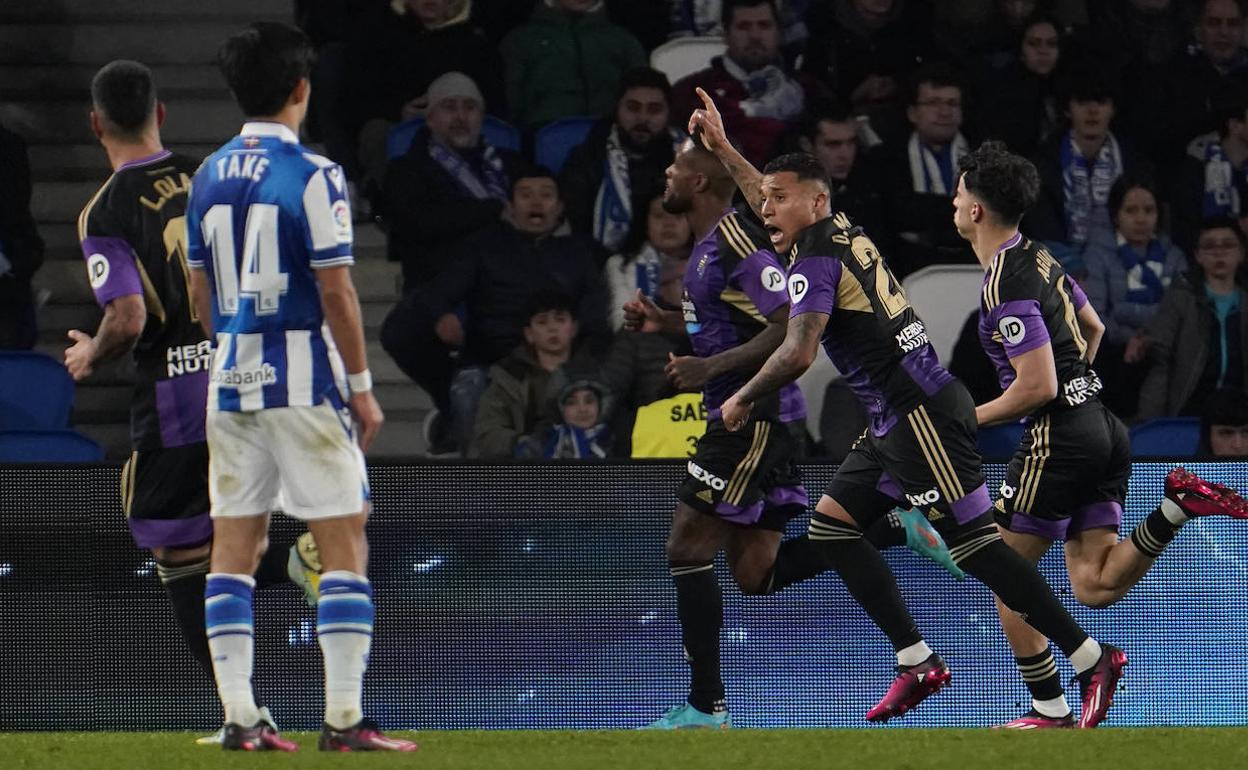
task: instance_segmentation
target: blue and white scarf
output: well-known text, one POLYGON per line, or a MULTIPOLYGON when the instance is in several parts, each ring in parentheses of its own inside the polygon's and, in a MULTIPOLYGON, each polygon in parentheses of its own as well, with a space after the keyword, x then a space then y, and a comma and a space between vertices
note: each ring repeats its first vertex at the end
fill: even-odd
POLYGON ((1243 180, 1248 177, 1248 168, 1236 170, 1218 141, 1211 141, 1205 146, 1204 161, 1204 188, 1202 208, 1203 218, 1228 217, 1239 217, 1243 211, 1239 188, 1243 180))
POLYGON ((606 424, 599 424, 587 429, 561 424, 552 428, 543 448, 543 457, 550 459, 570 459, 603 458, 607 457, 607 448, 608 430, 606 424))
POLYGON ((509 187, 507 175, 501 160, 493 146, 483 142, 483 179, 476 174, 469 163, 458 153, 448 148, 441 143, 430 139, 428 152, 432 160, 445 170, 467 194, 478 200, 494 199, 505 202, 509 199, 509 187))
POLYGON ((908 155, 913 189, 914 193, 940 195, 952 197, 956 191, 956 169, 961 158, 969 152, 968 142, 962 134, 958 133, 951 144, 939 155, 920 141, 917 133, 912 133, 908 145, 908 155))
POLYGON ((1143 257, 1119 233, 1117 239, 1118 245, 1117 254, 1126 272, 1127 288, 1126 300, 1131 303, 1144 304, 1156 304, 1160 302, 1165 289, 1164 271, 1166 255, 1166 249, 1158 238, 1150 239, 1143 257))
POLYGON ((1060 145, 1060 154, 1064 199, 1064 210, 1068 242, 1081 245, 1086 243, 1094 226, 1101 225, 1108 227, 1110 222, 1107 204, 1110 188, 1123 170, 1121 151, 1115 136, 1109 133, 1095 158, 1090 161, 1083 157, 1074 143, 1072 134, 1069 130, 1060 145))
MULTIPOLYGON (((593 237, 612 252, 621 249, 630 232, 633 216, 633 206, 629 167, 629 156, 620 139, 618 126, 613 126, 607 137, 603 179, 595 200, 593 218, 593 237)), ((668 128, 667 132, 675 154, 685 136, 675 129, 668 128)))

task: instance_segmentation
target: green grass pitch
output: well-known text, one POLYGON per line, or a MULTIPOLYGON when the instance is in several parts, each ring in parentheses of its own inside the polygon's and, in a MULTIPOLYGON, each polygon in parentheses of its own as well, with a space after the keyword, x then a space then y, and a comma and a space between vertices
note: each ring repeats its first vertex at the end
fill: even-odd
POLYGON ((272 768, 414 767, 423 770, 459 769, 488 770, 728 770, 733 769, 824 770, 884 768, 891 770, 1002 770, 1092 768, 1111 770, 1248 768, 1248 728, 1103 728, 1092 731, 1003 732, 988 730, 748 730, 664 733, 625 731, 456 731, 415 733, 422 749, 414 754, 344 756, 317 752, 313 733, 288 733, 302 745, 298 754, 226 754, 217 747, 196 746, 188 733, 0 733, 0 767, 78 770, 110 768, 169 770, 272 768))

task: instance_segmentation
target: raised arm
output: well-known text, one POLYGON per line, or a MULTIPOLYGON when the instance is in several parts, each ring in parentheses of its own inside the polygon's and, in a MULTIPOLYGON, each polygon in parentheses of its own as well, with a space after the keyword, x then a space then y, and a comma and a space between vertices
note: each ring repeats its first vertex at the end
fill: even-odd
POLYGON ((687 129, 696 142, 700 138, 704 146, 718 157, 733 178, 751 208, 760 218, 763 200, 761 185, 763 175, 733 147, 727 138, 722 116, 711 97, 699 86, 695 92, 703 102, 704 108, 694 110, 689 119, 687 129))

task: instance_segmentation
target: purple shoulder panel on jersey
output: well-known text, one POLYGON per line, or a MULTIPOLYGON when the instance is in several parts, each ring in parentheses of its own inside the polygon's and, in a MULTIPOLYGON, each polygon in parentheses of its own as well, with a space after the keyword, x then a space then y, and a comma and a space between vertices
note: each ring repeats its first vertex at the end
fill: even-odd
POLYGON ((80 242, 87 266, 88 278, 98 303, 102 306, 119 297, 143 293, 142 282, 136 265, 132 247, 122 238, 107 236, 88 236, 80 242))
POLYGON ((1002 344, 1008 357, 1013 358, 1040 347, 1049 342, 1050 338, 1038 301, 1032 299, 1001 302, 990 310, 988 320, 990 325, 1000 336, 1002 344))
POLYGON ((1086 293, 1074 278, 1069 275, 1066 276, 1071 295, 1076 311, 1080 310, 1088 303, 1088 299, 1086 293))
POLYGON ((787 278, 776 257, 770 251, 760 250, 751 254, 739 263, 733 272, 732 278, 764 317, 769 316, 779 308, 789 303, 789 296, 787 288, 787 278))
POLYGON ((837 292, 842 272, 842 263, 833 257, 804 257, 794 266, 789 279, 789 292, 792 303, 790 317, 805 313, 814 312, 829 314, 835 309, 837 292))

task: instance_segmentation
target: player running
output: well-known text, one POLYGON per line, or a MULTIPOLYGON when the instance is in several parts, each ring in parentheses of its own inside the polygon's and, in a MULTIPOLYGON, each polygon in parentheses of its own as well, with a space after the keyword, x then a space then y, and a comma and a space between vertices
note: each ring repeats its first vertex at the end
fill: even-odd
POLYGON ((729 430, 745 426, 755 402, 796 379, 812 362, 821 343, 870 414, 870 426, 838 470, 812 516, 811 531, 825 535, 820 548, 856 600, 888 636, 897 653, 898 675, 884 697, 865 715, 869 721, 884 721, 905 713, 950 682, 949 668, 927 645, 902 600, 887 564, 862 533, 903 499, 923 509, 945 537, 957 565, 987 585, 1059 644, 1085 682, 1085 718, 1094 723, 1103 718, 1125 661, 1122 650, 1096 642, 1077 625, 1035 568, 1004 543, 997 533, 975 443, 974 404, 965 388, 939 364, 922 324, 868 236, 843 215, 831 213, 828 184, 816 159, 806 154, 787 155, 772 161, 761 175, 726 140, 721 119, 709 95, 699 91, 705 107, 691 115, 690 128, 699 128, 761 217, 777 252, 792 252, 789 286, 793 304, 785 341, 751 380, 723 404, 722 417, 729 430))
POLYGON ((362 713, 361 688, 373 631, 372 589, 366 576, 369 492, 361 446, 367 448, 383 422, 367 366, 358 299, 350 276, 352 231, 343 169, 299 145, 297 132, 307 112, 313 48, 302 32, 281 24, 261 22, 231 37, 221 48, 218 64, 247 121, 236 137, 206 159, 194 178, 187 217, 192 298, 206 332, 215 333, 206 427, 211 459, 209 481, 216 538, 204 599, 209 645, 227 724, 222 748, 229 750, 297 750, 261 719, 252 693, 253 633, 252 597, 257 547, 266 540, 269 515, 284 491, 283 511, 305 522, 319 544, 324 573, 319 583, 318 640, 324 657, 326 706, 319 748, 332 751, 415 750, 415 743, 385 737, 362 713), (345 363, 349 398, 337 384, 345 363))
MULTIPOLYGON (((1085 606, 1105 607, 1119 600, 1140 580, 1187 520, 1216 514, 1248 519, 1248 504, 1234 491, 1177 468, 1166 477, 1164 499, 1127 539, 1117 540, 1132 462, 1127 428, 1098 399, 1102 383, 1090 366, 1105 328, 1084 294, 1044 246, 1021 235, 1018 222, 1039 194, 1039 176, 1032 163, 992 141, 962 159, 954 205, 954 225, 973 248, 985 271, 978 328, 981 343, 997 370, 1003 395, 975 408, 980 426, 1025 420, 1024 438, 1009 465, 995 513, 1004 541, 1034 564, 1059 540, 1064 540, 1067 569, 1075 595, 1085 606)), ((1032 695, 1032 709, 1001 727, 1024 729, 1073 727, 1075 723, 1047 639, 998 600, 998 611, 1020 673, 1032 695)))
MULTIPOLYGON (((199 161, 164 150, 159 134, 166 112, 156 93, 150 70, 138 61, 117 60, 102 67, 92 79, 90 121, 114 172, 87 204, 79 217, 78 231, 90 284, 105 314, 94 337, 76 329, 68 332, 73 344, 64 352, 65 364, 75 382, 88 378, 98 364, 133 353, 137 375, 130 408, 132 453, 122 472, 122 508, 137 545, 151 552, 179 629, 195 659, 210 677, 213 669, 204 626, 203 596, 213 532, 208 499, 208 458, 204 429, 210 350, 189 297, 185 216, 189 185, 199 161)), ((314 602, 316 573, 300 559, 299 548, 314 562, 316 545, 305 535, 297 547, 269 547, 261 558, 256 580, 261 587, 295 581, 314 602)))
MULTIPOLYGON (((736 185, 717 158, 692 140, 684 143, 667 169, 663 208, 686 217, 698 237, 684 276, 682 311, 663 311, 641 294, 625 305, 627 328, 643 331, 687 332, 695 355, 672 358, 666 371, 681 389, 702 388, 709 413, 707 428, 687 466, 688 474, 681 486, 666 551, 676 592, 684 649, 692 672, 688 700, 648 726, 654 729, 725 728, 731 725, 720 668, 720 636, 723 620, 722 596, 714 568, 714 557, 724 549, 735 581, 746 595, 766 595, 827 570, 816 541, 822 536, 817 532, 781 542, 787 521, 805 512, 809 499, 793 463, 804 434, 805 403, 796 384, 789 384, 759 402, 743 430, 728 431, 719 416, 720 403, 760 367, 783 340, 789 309, 787 277, 761 230, 731 206, 736 185)), ((915 532, 927 524, 917 513, 909 522, 915 532)))

